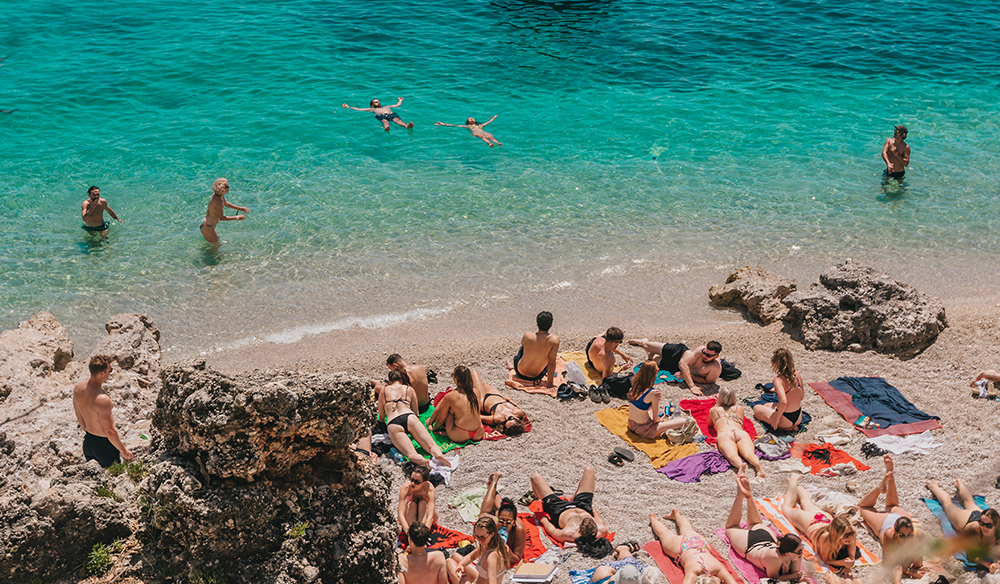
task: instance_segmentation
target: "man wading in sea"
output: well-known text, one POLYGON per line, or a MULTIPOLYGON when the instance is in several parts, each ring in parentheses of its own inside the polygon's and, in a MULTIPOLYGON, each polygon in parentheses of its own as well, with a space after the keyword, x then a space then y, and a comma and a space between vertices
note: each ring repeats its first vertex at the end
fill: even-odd
POLYGON ((901 181, 904 177, 906 168, 910 160, 910 147, 904 142, 908 132, 906 127, 902 125, 895 126, 894 136, 886 140, 882 152, 882 157, 886 164, 886 169, 883 174, 884 179, 891 178, 901 181))
POLYGON ((96 355, 89 362, 90 377, 88 381, 79 383, 74 387, 73 403, 76 416, 80 426, 86 432, 83 444, 83 450, 86 460, 97 460, 102 467, 106 468, 120 461, 119 455, 126 460, 133 460, 133 455, 121 441, 112 416, 113 405, 110 398, 104 391, 102 385, 110 378, 112 357, 96 355))
POLYGON ((99 233, 101 237, 106 238, 110 224, 103 219, 105 210, 112 218, 120 223, 123 222, 110 207, 106 199, 100 198, 100 189, 96 186, 91 186, 88 190, 88 198, 82 204, 82 218, 84 223, 83 229, 89 233, 99 233))

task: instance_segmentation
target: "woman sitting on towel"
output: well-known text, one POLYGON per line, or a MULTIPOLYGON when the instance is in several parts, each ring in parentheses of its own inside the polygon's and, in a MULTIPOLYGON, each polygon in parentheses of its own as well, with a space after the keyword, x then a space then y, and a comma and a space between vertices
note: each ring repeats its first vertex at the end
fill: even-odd
POLYGON ((737 484, 737 494, 726 524, 726 534, 734 551, 739 555, 767 574, 768 578, 783 580, 797 580, 801 578, 803 548, 801 539, 795 534, 786 534, 776 539, 772 533, 763 523, 753 498, 750 480, 745 474, 745 463, 736 476, 737 484), (743 513, 744 499, 747 503, 747 528, 741 528, 743 513))
POLYGON ((860 556, 856 540, 856 532, 847 514, 841 514, 833 518, 814 503, 806 490, 797 484, 801 475, 793 473, 788 476, 788 485, 782 503, 782 512, 800 532, 805 533, 823 562, 844 574, 849 574, 856 560, 860 556))
POLYGON ((724 565, 711 554, 709 545, 701 534, 695 531, 687 518, 680 514, 676 508, 663 518, 675 521, 678 528, 678 535, 671 533, 667 528, 652 512, 648 515, 655 538, 659 540, 663 553, 673 559, 684 569, 684 584, 710 584, 714 583, 737 584, 737 582, 724 565))
POLYGON ((480 410, 479 401, 473 386, 473 378, 471 370, 467 367, 459 365, 453 372, 453 379, 456 385, 456 389, 446 393, 437 405, 427 422, 428 428, 438 433, 443 428, 448 438, 454 442, 459 443, 482 440, 485 434, 480 417, 480 410))
POLYGON ((515 402, 502 394, 494 387, 483 382, 477 371, 471 370, 473 381, 473 387, 481 405, 480 414, 482 424, 488 424, 508 436, 516 436, 522 434, 528 421, 526 414, 515 402))
POLYGON ((412 462, 429 467, 429 461, 418 454, 409 437, 408 433, 428 452, 444 466, 450 467, 449 461, 445 458, 441 449, 433 439, 416 414, 418 404, 416 392, 412 387, 406 384, 408 380, 405 372, 397 370, 390 370, 388 377, 390 383, 382 389, 378 397, 378 415, 380 420, 386 420, 388 433, 395 448, 412 462))
POLYGON ((453 582, 459 581, 458 577, 464 576, 463 582, 474 582, 478 584, 500 584, 503 579, 503 574, 511 565, 507 546, 500 536, 496 522, 491 517, 485 516, 479 518, 474 525, 475 549, 464 557, 456 552, 448 560, 448 570, 453 582), (468 568, 475 560, 476 564, 474 571, 468 568))
POLYGON ((501 537, 507 543, 510 565, 515 565, 521 561, 524 555, 526 540, 526 531, 523 521, 518 515, 515 503, 509 498, 501 498, 497 492, 498 482, 502 475, 500 472, 494 472, 488 477, 487 490, 480 509, 480 517, 490 517, 496 520, 501 537))
POLYGON ((893 583, 899 584, 902 577, 918 579, 924 575, 925 571, 921 569, 922 562, 920 547, 917 543, 917 535, 910 513, 899 507, 899 501, 894 478, 893 461, 887 453, 884 457, 885 474, 880 484, 857 503, 864 522, 878 537, 883 547, 885 565, 893 565, 893 583), (885 493, 885 512, 879 512, 875 506, 881 493, 885 493))
POLYGON ((777 375, 773 381, 774 390, 778 399, 777 404, 761 404, 754 407, 753 413, 756 418, 766 423, 775 429, 798 431, 802 416, 802 402, 804 395, 804 384, 801 376, 796 370, 791 352, 784 348, 779 348, 774 351, 771 361, 772 369, 777 375))
POLYGON ((934 495, 955 531, 958 535, 974 542, 976 549, 966 550, 968 559, 989 568, 990 556, 994 555, 994 548, 1000 541, 1000 514, 994 509, 981 510, 961 479, 955 479, 957 494, 964 508, 957 506, 952 499, 939 485, 937 481, 929 480, 924 484, 934 495))
POLYGON ((735 467, 739 468, 743 463, 741 456, 755 469, 758 481, 765 477, 761 462, 755 453, 755 446, 753 440, 743 427, 744 411, 742 405, 737 405, 735 392, 728 387, 720 390, 717 399, 716 405, 709 410, 709 419, 717 433, 717 447, 719 452, 735 467))
POLYGON ((629 403, 628 429, 638 435, 652 440, 661 437, 670 429, 678 429, 684 426, 686 419, 681 416, 669 419, 662 419, 660 408, 661 391, 653 388, 659 368, 655 361, 649 360, 643 363, 638 372, 632 379, 631 389, 627 395, 627 399, 629 403))

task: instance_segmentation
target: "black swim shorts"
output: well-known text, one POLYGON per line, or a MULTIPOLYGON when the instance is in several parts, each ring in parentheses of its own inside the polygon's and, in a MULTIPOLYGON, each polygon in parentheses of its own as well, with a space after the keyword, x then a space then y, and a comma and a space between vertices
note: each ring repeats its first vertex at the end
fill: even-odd
POLYGON ((87 461, 93 460, 97 460, 103 468, 109 468, 112 464, 120 462, 120 457, 118 449, 105 437, 101 437, 86 433, 83 443, 83 452, 87 461))
POLYGON ((553 494, 548 495, 542 499, 542 503, 543 511, 549 516, 551 521, 556 527, 560 527, 559 519, 562 513, 569 509, 580 509, 593 516, 593 493, 586 492, 576 494, 571 501, 566 501, 557 495, 553 494))

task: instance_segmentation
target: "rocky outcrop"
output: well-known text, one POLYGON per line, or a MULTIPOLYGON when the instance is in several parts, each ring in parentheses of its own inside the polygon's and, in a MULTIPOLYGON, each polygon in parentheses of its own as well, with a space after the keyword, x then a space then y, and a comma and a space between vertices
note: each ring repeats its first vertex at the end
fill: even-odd
POLYGON ((806 291, 797 291, 787 296, 783 301, 788 310, 785 320, 792 332, 799 334, 804 345, 809 349, 852 350, 874 350, 908 358, 927 348, 947 326, 944 306, 939 300, 920 293, 912 287, 872 268, 848 260, 843 264, 827 269, 820 276, 819 282, 806 291))
POLYGON ((369 428, 375 415, 370 382, 341 375, 326 376, 301 372, 257 371, 232 377, 208 369, 202 359, 166 368, 161 374, 162 387, 153 421, 159 445, 168 458, 155 466, 139 491, 143 515, 142 540, 155 542, 157 571, 174 574, 222 565, 233 582, 372 582, 395 581, 394 526, 388 477, 367 459, 359 459, 346 448, 369 428))
POLYGON ((87 556, 96 543, 110 544, 116 539, 127 537, 131 532, 126 517, 126 504, 112 497, 98 496, 97 487, 107 486, 108 477, 96 462, 86 464, 70 467, 53 480, 51 487, 33 494, 19 488, 5 489, 0 497, 0 539, 4 544, 0 549, 0 580, 10 582, 27 581, 30 575, 45 581, 74 572, 87 561, 87 556))
POLYGON ((33 384, 34 378, 45 377, 54 372, 64 370, 73 358, 73 345, 66 330, 60 325, 53 315, 47 312, 41 312, 26 321, 21 322, 17 328, 0 333, 0 403, 17 388, 33 384))
POLYGON ((724 285, 710 287, 709 294, 711 301, 717 306, 744 306, 751 315, 759 319, 766 325, 781 320, 788 310, 781 301, 797 288, 794 280, 780 276, 760 266, 744 266, 732 273, 727 279, 724 285))
POLYGON ((114 315, 106 324, 105 328, 109 336, 100 342, 90 355, 103 355, 112 357, 120 370, 131 374, 139 386, 145 388, 159 376, 161 356, 159 343, 160 333, 154 322, 147 315, 128 313, 114 315))

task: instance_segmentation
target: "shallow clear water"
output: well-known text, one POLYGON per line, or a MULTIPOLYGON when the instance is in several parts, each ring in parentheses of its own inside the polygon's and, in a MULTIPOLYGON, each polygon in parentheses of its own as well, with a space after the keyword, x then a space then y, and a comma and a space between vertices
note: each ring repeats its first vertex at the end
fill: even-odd
POLYGON ((983 2, 699 2, 542 1, 357 3, 292 0, 281 2, 23 2, 6 6, 0 33, 0 109, 18 109, 0 117, 0 208, 8 222, 0 237, 0 328, 9 328, 39 309, 49 309, 84 342, 96 338, 108 316, 121 311, 147 312, 164 328, 164 345, 186 352, 266 337, 285 340, 333 327, 382 326, 487 301, 582 284, 592 275, 645 273, 697 265, 822 263, 853 255, 881 265, 998 266, 998 127, 1000 6, 983 2), (198 233, 213 179, 230 179, 229 201, 252 208, 247 221, 221 224, 222 250, 209 249, 198 233), (126 223, 113 226, 108 242, 84 238, 78 211, 90 184, 96 184, 126 223), (912 162, 903 185, 882 186, 880 148, 897 122, 909 126, 912 162), (384 133, 370 114, 343 109, 341 102, 362 108, 373 96, 391 104, 398 95, 406 98, 398 113, 417 128, 384 133), (462 129, 432 126, 494 116, 490 129, 505 146, 490 149, 462 129))

